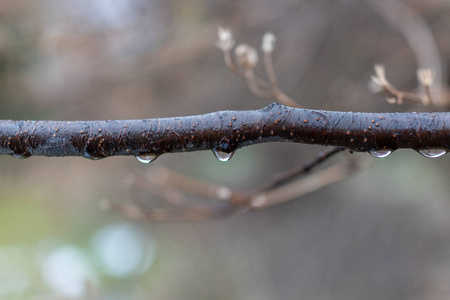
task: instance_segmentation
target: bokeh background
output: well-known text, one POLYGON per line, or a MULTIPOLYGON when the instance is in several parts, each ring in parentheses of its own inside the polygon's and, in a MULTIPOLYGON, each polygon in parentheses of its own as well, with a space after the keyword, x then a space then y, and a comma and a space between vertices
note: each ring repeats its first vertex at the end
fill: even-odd
MULTIPOLYGON (((268 210, 211 221, 188 223, 138 223, 99 209, 98 204, 103 197, 119 202, 136 197, 150 205, 158 201, 153 195, 135 191, 126 183, 129 176, 143 176, 149 169, 163 166, 198 179, 244 190, 265 182, 274 174, 312 158, 322 147, 279 143, 259 145, 239 150, 229 163, 218 162, 210 152, 164 155, 150 165, 142 164, 132 157, 117 157, 96 161, 79 158, 34 158, 19 160, 6 156, 0 158, 0 298, 7 299, 320 299, 450 299, 450 187, 449 183, 450 155, 432 161, 411 150, 398 151, 384 159, 376 159, 366 154, 356 154, 374 162, 371 167, 329 187, 268 210)), ((226 69, 220 51, 214 45, 218 26, 231 27, 237 41, 259 47, 261 36, 269 30, 277 35, 275 66, 281 88, 305 107, 318 109, 364 111, 403 111, 424 109, 409 105, 393 106, 368 91, 367 86, 375 62, 385 64, 389 80, 404 89, 414 90, 417 85, 414 72, 418 66, 433 68, 439 81, 446 85, 448 59, 450 55, 450 2, 443 0, 371 1, 327 0, 228 1, 138 0, 84 0, 2 1, 0 5, 0 118, 73 120, 149 118, 196 114, 232 109, 258 109, 270 103, 251 94, 244 81, 226 69)), ((350 154, 341 154, 335 161, 350 154)))

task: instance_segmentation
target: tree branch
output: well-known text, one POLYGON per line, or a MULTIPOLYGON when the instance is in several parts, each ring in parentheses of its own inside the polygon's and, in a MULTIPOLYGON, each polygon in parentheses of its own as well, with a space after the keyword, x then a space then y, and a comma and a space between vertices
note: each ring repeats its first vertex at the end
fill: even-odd
POLYGON ((346 149, 345 148, 339 147, 333 147, 321 152, 314 158, 304 164, 284 172, 279 174, 276 174, 274 178, 269 182, 262 185, 255 189, 254 193, 262 192, 274 189, 300 175, 308 173, 311 169, 323 162, 334 155, 346 149))
POLYGON ((227 161, 238 148, 258 143, 273 142, 292 142, 344 147, 354 151, 371 152, 374 156, 381 157, 383 153, 401 148, 409 148, 422 152, 445 152, 450 150, 450 112, 426 113, 365 113, 322 111, 293 108, 274 103, 260 110, 236 111, 223 111, 203 115, 155 119, 135 120, 81 121, 20 121, 4 120, 0 121, 0 154, 10 154, 18 158, 25 158, 32 155, 45 156, 81 156, 93 159, 122 155, 135 155, 143 162, 150 162, 160 155, 166 153, 212 150, 221 161, 227 161))

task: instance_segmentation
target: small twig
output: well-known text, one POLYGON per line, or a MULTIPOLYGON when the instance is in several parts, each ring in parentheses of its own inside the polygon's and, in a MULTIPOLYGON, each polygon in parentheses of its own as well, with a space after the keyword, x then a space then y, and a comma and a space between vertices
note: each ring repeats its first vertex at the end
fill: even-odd
MULTIPOLYGON (((287 185, 263 192, 252 192, 247 194, 230 190, 232 194, 229 201, 221 202, 216 202, 212 205, 206 206, 196 206, 177 208, 145 208, 141 205, 131 204, 120 204, 104 199, 100 204, 102 209, 111 211, 122 215, 130 219, 138 221, 164 222, 173 221, 196 221, 221 218, 226 217, 241 212, 248 212, 256 209, 260 209, 289 201, 315 191, 319 189, 344 179, 354 171, 363 167, 363 163, 352 163, 348 161, 344 161, 291 183, 287 185)), ((209 190, 208 184, 191 179, 186 176, 177 174, 176 177, 193 183, 203 189, 209 190)), ((184 184, 179 186, 181 191, 186 192, 193 191, 198 193, 199 189, 188 187, 184 184)))
POLYGON ((299 108, 301 107, 298 103, 283 92, 277 85, 277 80, 273 65, 273 58, 272 54, 275 46, 276 36, 271 33, 267 33, 263 36, 261 49, 264 55, 264 63, 265 69, 269 82, 257 77, 253 71, 258 61, 258 55, 256 49, 246 44, 240 44, 235 49, 235 57, 237 64, 233 61, 231 53, 234 43, 231 30, 220 27, 218 31, 218 39, 217 43, 218 48, 222 50, 224 57, 225 65, 234 73, 246 79, 250 91, 260 98, 273 98, 288 106, 299 108))
MULTIPOLYGON (((437 44, 430 27, 422 16, 411 6, 404 1, 394 0, 388 1, 366 1, 369 5, 373 7, 375 12, 379 14, 385 21, 401 34, 409 45, 410 49, 414 55, 418 66, 428 66, 435 71, 436 79, 433 85, 434 95, 439 95, 432 103, 434 106, 445 107, 449 105, 449 97, 444 97, 445 89, 446 75, 443 69, 444 63, 437 44)), ((424 101, 432 99, 430 97, 424 101)))
MULTIPOLYGON (((131 174, 124 179, 123 182, 127 189, 128 190, 140 189, 151 195, 155 196, 165 201, 169 204, 173 206, 180 207, 186 207, 192 204, 186 198, 186 194, 180 191, 162 184, 160 178, 168 177, 164 175, 164 170, 162 170, 159 176, 147 177, 142 172, 139 175, 135 174, 131 174)), ((145 207, 147 203, 139 199, 133 199, 132 202, 139 206, 145 207)))
POLYGON ((229 216, 235 212, 235 208, 229 202, 217 203, 213 206, 194 207, 178 209, 144 209, 141 207, 131 204, 121 204, 110 201, 104 198, 100 204, 102 209, 117 213, 127 218, 138 221, 153 222, 184 221, 196 221, 219 218, 229 216))
POLYGON ((268 77, 269 81, 273 87, 277 87, 277 80, 273 65, 273 54, 272 56, 275 46, 276 40, 276 36, 272 33, 268 32, 263 36, 262 40, 262 44, 261 48, 264 55, 264 65, 266 73, 268 77))
POLYGON ((282 103, 286 105, 291 107, 300 108, 301 106, 294 100, 283 92, 277 87, 273 87, 271 91, 270 92, 273 98, 277 99, 282 103))
POLYGON ((224 55, 224 60, 227 67, 229 69, 233 72, 237 74, 238 75, 242 75, 241 71, 234 63, 232 59, 231 51, 229 50, 225 50, 223 51, 224 55))
POLYGON ((252 209, 260 209, 279 204, 295 199, 347 178, 352 173, 358 169, 362 168, 362 164, 353 164, 346 161, 340 163, 327 168, 300 179, 291 183, 266 192, 258 193, 251 197, 250 204, 252 209))
POLYGON ((428 69, 418 69, 417 72, 417 76, 418 80, 422 86, 423 86, 425 91, 425 95, 423 96, 422 103, 426 106, 427 106, 434 102, 431 93, 431 87, 434 81, 434 73, 432 70, 428 69))
POLYGON ((293 179, 297 177, 310 171, 310 170, 334 155, 346 149, 345 148, 339 147, 333 147, 319 153, 316 157, 307 162, 302 165, 277 175, 270 181, 267 183, 262 185, 256 189, 255 189, 253 193, 259 193, 271 190, 280 186, 288 181, 293 179))
MULTIPOLYGON (((169 188, 178 190, 188 194, 193 195, 207 199, 211 199, 219 201, 230 200, 233 194, 232 190, 222 185, 218 185, 204 182, 166 168, 161 167, 156 170, 150 172, 147 177, 149 181, 161 188, 169 188)), ((145 182, 141 185, 145 186, 145 182)))
POLYGON ((384 66, 380 65, 374 65, 375 75, 371 76, 371 79, 368 85, 369 89, 374 93, 378 94, 383 95, 388 103, 393 104, 401 105, 404 101, 408 101, 414 103, 423 105, 428 106, 433 103, 433 101, 430 88, 433 82, 433 72, 428 69, 417 69, 417 75, 419 83, 425 88, 425 94, 416 93, 401 91, 396 88, 390 83, 386 79, 384 66))
POLYGON ((154 208, 145 208, 141 205, 113 203, 104 199, 101 208, 113 211, 133 220, 161 222, 166 221, 190 221, 212 219, 229 216, 239 212, 249 211, 289 201, 346 178, 350 173, 361 167, 361 164, 353 164, 346 161, 323 170, 282 187, 280 185, 297 176, 302 174, 344 149, 336 147, 322 152, 319 156, 300 167, 287 172, 268 184, 250 192, 246 193, 232 190, 223 186, 206 183, 176 172, 164 169, 162 180, 150 175, 147 182, 140 182, 137 186, 146 189, 153 194, 165 195, 165 191, 174 189, 178 192, 219 200, 225 200, 210 206, 200 206, 190 207, 183 204, 182 208, 172 208, 166 209, 154 208), (157 187, 148 184, 150 182, 157 187))
POLYGON ((245 70, 245 77, 247 81, 247 84, 252 93, 261 98, 270 98, 271 95, 266 91, 263 90, 258 83, 254 73, 254 69, 247 69, 249 70, 245 70))

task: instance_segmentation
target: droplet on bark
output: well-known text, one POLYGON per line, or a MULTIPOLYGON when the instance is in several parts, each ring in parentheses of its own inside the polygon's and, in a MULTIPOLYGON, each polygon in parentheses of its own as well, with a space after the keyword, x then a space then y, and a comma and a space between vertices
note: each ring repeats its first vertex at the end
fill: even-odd
POLYGON ((442 149, 421 149, 423 150, 418 150, 419 153, 424 156, 428 158, 437 158, 442 156, 446 154, 447 152, 446 150, 442 149))
POLYGON ((154 153, 141 153, 137 155, 136 154, 136 158, 139 162, 143 163, 148 164, 154 161, 160 155, 158 155, 154 153))
POLYGON ((371 149, 370 153, 373 157, 380 158, 384 158, 388 156, 392 153, 392 150, 386 149, 379 149, 375 150, 376 149, 372 150, 371 149))
POLYGON ((234 152, 229 152, 229 153, 219 150, 215 148, 212 150, 215 156, 219 161, 224 162, 228 162, 231 158, 233 156, 234 152))

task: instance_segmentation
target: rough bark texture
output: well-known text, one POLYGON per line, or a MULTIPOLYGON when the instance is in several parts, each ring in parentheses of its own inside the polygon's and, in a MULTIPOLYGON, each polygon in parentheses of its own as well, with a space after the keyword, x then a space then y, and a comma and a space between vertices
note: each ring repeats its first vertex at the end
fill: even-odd
POLYGON ((165 153, 205 150, 212 150, 230 153, 239 148, 253 144, 268 142, 292 142, 333 146, 342 146, 354 151, 369 151, 385 149, 411 148, 416 150, 435 149, 450 150, 450 112, 430 113, 371 113, 341 112, 297 109, 274 103, 260 110, 238 111, 223 111, 194 116, 138 120, 74 121, 22 121, 4 120, 0 121, 0 154, 10 154, 18 158, 24 158, 32 155, 49 156, 82 156, 94 159, 118 155, 136 155, 144 153, 151 153, 158 155, 165 153))

